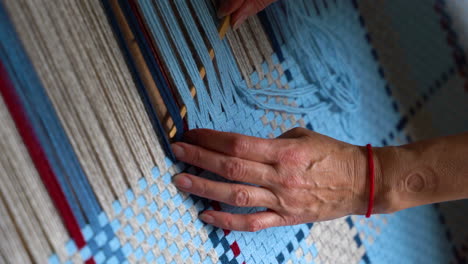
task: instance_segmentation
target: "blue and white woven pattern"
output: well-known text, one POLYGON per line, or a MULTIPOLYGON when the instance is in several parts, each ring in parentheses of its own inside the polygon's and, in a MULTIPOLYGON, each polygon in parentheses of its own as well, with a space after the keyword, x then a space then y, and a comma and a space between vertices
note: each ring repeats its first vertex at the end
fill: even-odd
MULTIPOLYGON (((309 1, 283 0, 273 5, 260 15, 264 31, 269 36, 274 53, 247 77, 233 51, 233 42, 221 41, 217 36, 215 9, 209 0, 183 1, 159 1, 139 0, 138 4, 166 64, 168 73, 188 110, 188 123, 190 128, 202 127, 263 137, 275 137, 293 127, 301 126, 353 144, 396 145, 428 137, 468 130, 468 114, 467 67, 463 49, 453 27, 462 23, 451 21, 449 12, 455 4, 442 1, 309 1), (199 77, 199 62, 207 69, 206 82, 199 77), (192 83, 197 89, 196 99, 192 98, 188 88, 192 83), (211 62, 207 52, 210 46, 215 50, 215 61, 211 62), (301 46, 316 51, 305 56, 301 46), (316 42, 314 47, 304 45, 305 40, 316 42), (311 27, 323 30, 314 36, 311 27)), ((466 201, 414 208, 391 215, 376 215, 369 219, 353 216, 325 222, 273 228, 254 233, 224 231, 198 221, 198 213, 209 208, 238 212, 251 212, 257 210, 235 208, 181 193, 171 183, 171 177, 182 170, 208 177, 217 177, 207 172, 175 162, 164 156, 161 145, 144 129, 135 129, 134 141, 144 137, 144 143, 134 148, 155 148, 150 157, 142 156, 142 166, 134 165, 136 172, 127 178, 122 175, 122 184, 101 191, 96 181, 108 168, 101 164, 88 164, 74 128, 85 135, 85 130, 68 126, 64 119, 81 118, 80 114, 64 107, 59 110, 46 71, 35 71, 34 67, 44 69, 56 64, 46 60, 41 45, 53 50, 53 45, 46 42, 36 45, 31 41, 37 33, 21 23, 24 13, 14 15, 27 0, 0 2, 0 58, 17 90, 25 92, 21 100, 27 102, 28 115, 43 145, 49 146, 47 154, 60 178, 62 187, 77 219, 87 245, 80 249, 72 239, 49 257, 49 263, 75 263, 93 260, 97 263, 398 263, 427 263, 466 262, 468 257, 468 238, 466 201)), ((127 74, 123 78, 129 87, 116 92, 115 96, 128 95, 127 103, 138 99, 135 83, 128 77, 130 72, 114 43, 102 54, 94 53, 96 65, 105 56, 116 56, 114 63, 127 74)), ((105 47, 112 31, 98 0, 82 5, 78 13, 91 11, 103 15, 95 21, 83 20, 90 30, 97 25, 106 37, 93 39, 95 45, 105 47)), ((96 119, 104 131, 114 129, 126 145, 126 135, 121 127, 106 127, 105 112, 121 112, 111 103, 109 109, 100 108, 90 99, 89 107, 98 113, 96 119)), ((127 117, 134 122, 150 122, 143 112, 132 112, 127 117)), ((55 68, 55 74, 66 79, 75 73, 55 68)), ((81 70, 96 67, 75 56, 81 70)), ((101 76, 113 79, 112 71, 101 64, 101 76)), ((65 8, 73 2, 48 3, 49 8, 65 8)), ((90 85, 87 91, 98 96, 103 93, 99 86, 90 85)), ((27 12, 39 16, 39 12, 30 8, 27 12)), ((133 109, 144 109, 140 101, 133 109)), ((135 159, 137 149, 127 155, 135 159)), ((103 152, 96 154, 97 159, 108 154, 103 152)), ((75 86, 61 88, 68 92, 75 86)), ((60 47, 65 55, 68 51, 66 47, 60 47)), ((3 250, 0 261, 7 258, 3 250)), ((63 63, 58 57, 54 63, 63 63)))

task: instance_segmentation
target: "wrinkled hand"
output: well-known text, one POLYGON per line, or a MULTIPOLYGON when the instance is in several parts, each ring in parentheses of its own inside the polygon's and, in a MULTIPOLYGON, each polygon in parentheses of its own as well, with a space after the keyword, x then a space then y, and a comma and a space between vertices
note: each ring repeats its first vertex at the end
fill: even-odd
POLYGON ((220 18, 228 15, 232 15, 231 20, 233 29, 236 29, 249 17, 254 15, 261 11, 276 0, 221 0, 219 11, 218 9, 218 15, 220 18))
POLYGON ((177 159, 215 173, 231 181, 250 183, 258 186, 213 181, 185 173, 177 174, 172 181, 181 190, 206 198, 241 207, 264 207, 270 209, 266 211, 243 215, 217 211, 205 211, 199 217, 205 222, 224 229, 244 231, 256 231, 270 227, 289 225, 328 220, 352 214, 365 214, 367 207, 367 161, 365 148, 354 146, 302 128, 294 128, 276 139, 265 139, 204 129, 193 130, 185 134, 185 143, 174 143, 172 147, 177 159))

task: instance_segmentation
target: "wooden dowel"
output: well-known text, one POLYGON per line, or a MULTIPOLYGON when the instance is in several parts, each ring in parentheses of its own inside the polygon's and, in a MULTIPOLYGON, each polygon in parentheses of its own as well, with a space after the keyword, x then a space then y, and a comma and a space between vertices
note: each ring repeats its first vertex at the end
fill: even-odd
POLYGON ((133 59, 139 75, 145 88, 148 92, 152 106, 155 108, 158 119, 165 120, 163 124, 166 132, 170 132, 174 124, 172 119, 169 114, 158 88, 148 67, 144 59, 143 54, 138 45, 127 21, 119 5, 117 0, 110 0, 110 5, 115 16, 125 42, 133 59), (169 118, 165 117, 169 116, 169 118))
MULTIPOLYGON (((225 16, 227 17, 224 17, 218 29, 218 33, 221 40, 224 39, 224 38, 228 31, 230 27, 230 16, 225 16)), ((169 137, 172 139, 176 135, 177 131, 177 129, 174 124, 169 133, 169 137)), ((206 75, 206 69, 202 66, 199 70, 200 75, 201 79, 204 79, 206 75)), ((182 118, 186 118, 185 117, 187 113, 187 109, 185 105, 183 105, 180 112, 182 118)), ((212 61, 213 60, 215 56, 214 49, 210 47, 209 54, 209 55, 212 61)), ((190 87, 190 92, 192 96, 192 98, 194 98, 196 94, 196 90, 194 86, 190 87)))

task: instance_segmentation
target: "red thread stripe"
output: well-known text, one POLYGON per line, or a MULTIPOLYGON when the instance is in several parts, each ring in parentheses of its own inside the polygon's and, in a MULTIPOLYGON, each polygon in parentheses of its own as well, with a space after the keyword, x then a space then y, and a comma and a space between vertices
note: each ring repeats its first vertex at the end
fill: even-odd
POLYGON ((233 252, 233 253, 236 258, 239 254, 240 256, 240 249, 236 241, 234 241, 234 242, 230 247, 233 252))
MULTIPOLYGON (((236 240, 230 246, 231 249, 235 257, 239 256, 241 252, 240 248, 236 240)), ((221 211, 221 205, 218 203, 220 202, 212 201, 211 204, 214 210, 217 211, 221 211)), ((230 234, 231 232, 230 230, 224 229, 223 230, 225 236, 226 236, 230 234)), ((245 262, 243 263, 245 264, 245 262)))
MULTIPOLYGON (((85 240, 78 224, 62 190, 57 180, 49 162, 38 140, 28 119, 18 96, 13 86, 8 77, 6 70, 0 61, 0 93, 3 97, 5 103, 16 125, 18 131, 42 180, 42 181, 53 201, 71 237, 75 242, 78 248, 83 248, 86 244, 85 240)), ((88 263, 94 263, 94 259, 89 259, 93 262, 88 263)))

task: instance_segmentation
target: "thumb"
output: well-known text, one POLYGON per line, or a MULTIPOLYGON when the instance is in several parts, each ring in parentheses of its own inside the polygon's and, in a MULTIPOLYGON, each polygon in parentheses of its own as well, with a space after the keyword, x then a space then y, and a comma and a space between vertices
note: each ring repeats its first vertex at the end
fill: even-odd
POLYGON ((256 14, 261 11, 276 0, 222 0, 218 13, 218 16, 223 17, 231 14, 231 24, 233 29, 237 29, 247 18, 256 14))

